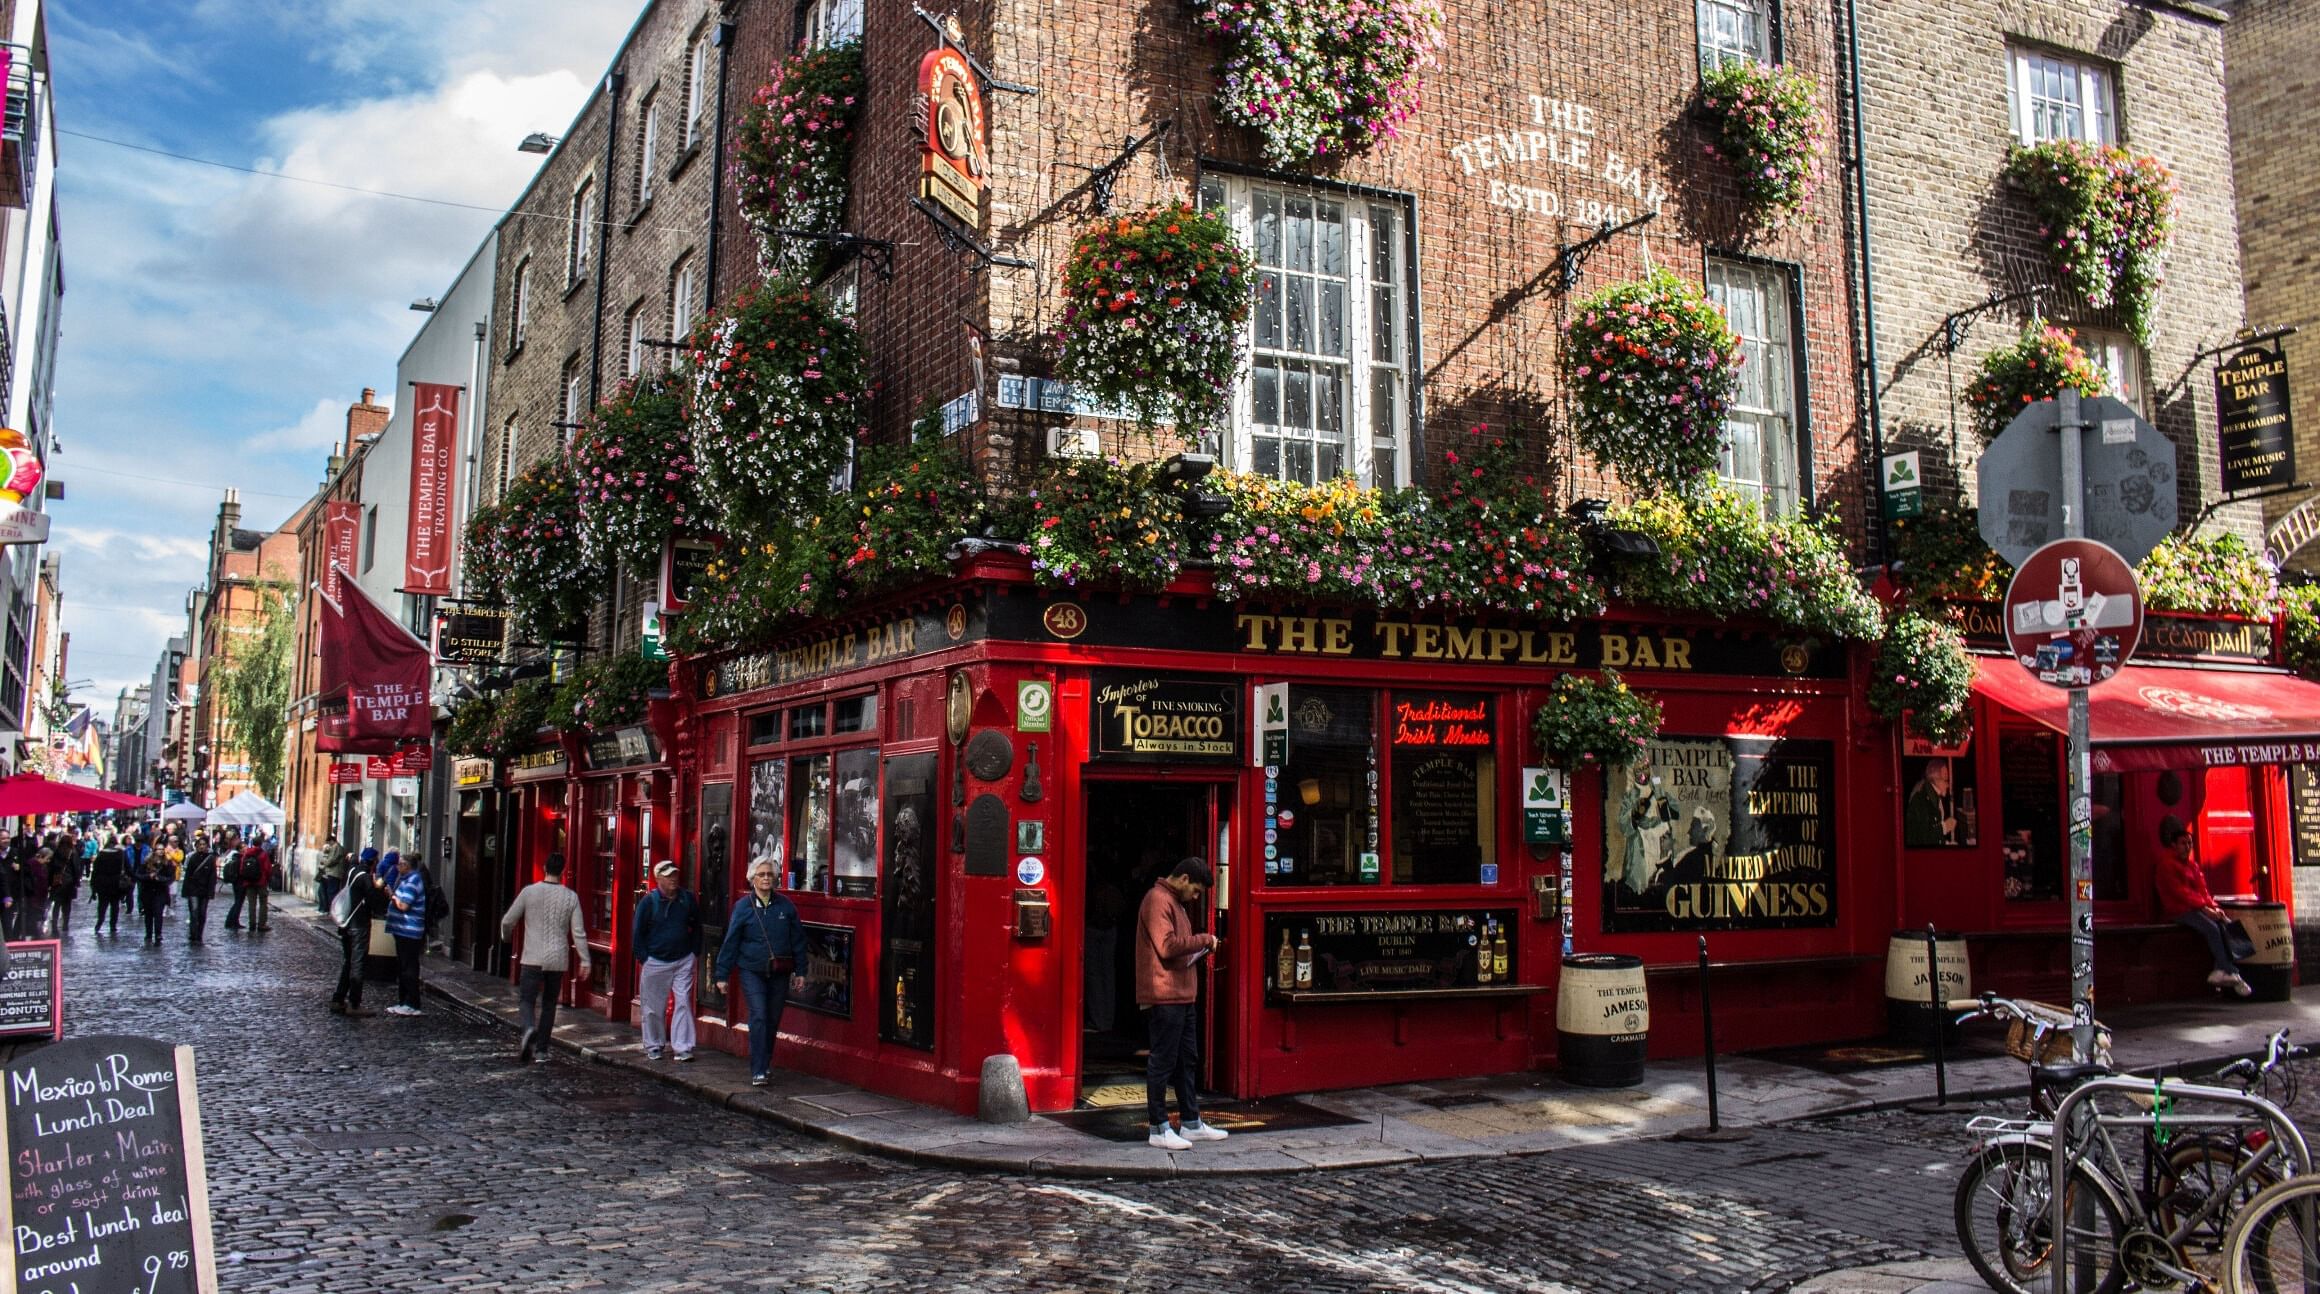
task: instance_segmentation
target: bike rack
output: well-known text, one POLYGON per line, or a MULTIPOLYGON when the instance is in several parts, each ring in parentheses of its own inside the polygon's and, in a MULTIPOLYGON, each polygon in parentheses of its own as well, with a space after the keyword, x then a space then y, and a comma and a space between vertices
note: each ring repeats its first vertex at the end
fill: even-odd
MULTIPOLYGON (((2069 1266, 2065 1208, 2071 1192, 2067 1191, 2072 1117, 2082 1102, 2100 1094, 2148 1095, 2152 1088, 2151 1080, 2129 1076, 2092 1079, 2068 1092, 2054 1112, 2050 1186, 2051 1234, 2056 1238, 2050 1283, 2052 1294, 2068 1294, 2065 1283, 2069 1266)), ((2312 1153, 2298 1126, 2280 1108, 2267 1100, 2230 1088, 2192 1084, 2168 1084, 2164 1092, 2170 1098, 2244 1109, 2258 1115, 2291 1158, 2298 1176, 2312 1173, 2312 1153)), ((2154 1127, 2161 1117, 2157 1112, 2108 1115, 2097 1110, 2094 1117, 2100 1127, 2154 1127)), ((2248 1120, 2220 1115, 2167 1116, 2164 1120, 2171 1126, 2241 1126, 2248 1120)))

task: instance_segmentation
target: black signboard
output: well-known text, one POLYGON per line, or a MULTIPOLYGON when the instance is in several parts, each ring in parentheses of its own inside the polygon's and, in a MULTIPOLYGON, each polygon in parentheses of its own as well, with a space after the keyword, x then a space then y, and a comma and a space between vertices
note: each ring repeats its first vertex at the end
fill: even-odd
POLYGON ((1837 923, 1837 872, 1835 846, 1836 752, 1829 741, 1732 736, 1702 737, 1661 736, 1649 741, 1644 759, 1606 773, 1604 895, 1604 929, 1608 932, 1829 927, 1837 923))
POLYGON ((2222 492, 2227 495, 2288 486, 2295 480, 2295 462, 2286 357, 2280 344, 2275 342, 2245 346, 2220 360, 2215 375, 2222 492))
POLYGON ((1509 967, 1519 964, 1514 943, 1518 923, 1513 909, 1267 912, 1262 956, 1268 992, 1365 992, 1473 987, 1486 982, 1479 977, 1479 960, 1486 938, 1507 940, 1509 967), (1301 960, 1309 962, 1309 976, 1301 978, 1296 967, 1301 960))
POLYGON ((696 998, 703 1010, 723 1012, 726 996, 724 983, 719 982, 712 969, 724 937, 732 893, 731 854, 731 824, 734 787, 731 782, 705 782, 700 789, 696 863, 703 922, 700 972, 696 978, 696 998))
POLYGON ((62 1004, 58 941, 50 940, 9 943, 6 947, 6 972, 0 979, 0 1037, 62 1037, 62 1004))
POLYGON ((1113 762, 1180 763, 1236 763, 1240 758, 1244 734, 1241 716, 1241 685, 1235 681, 1195 677, 1174 677, 1150 672, 1110 670, 1093 673, 1091 699, 1092 759, 1113 762))
POLYGON ((70 1040, 36 1050, 8 1067, 5 1121, 0 1146, 9 1188, 0 1203, 0 1226, 9 1236, 10 1289, 29 1291, 136 1291, 140 1294, 213 1294, 217 1284, 192 1050, 155 1040, 110 1035, 70 1040))
POLYGON ((961 608, 936 608, 843 628, 831 629, 775 649, 733 656, 707 664, 700 672, 699 699, 710 700, 915 656, 982 636, 980 604, 970 613, 961 608))
POLYGON ((2297 764, 2288 767, 2292 828, 2293 865, 2298 866, 2320 866, 2320 766, 2297 764))
POLYGON ((799 983, 788 999, 790 1005, 842 1018, 851 1018, 851 999, 854 928, 809 922, 801 922, 807 954, 798 969, 799 983))
POLYGON ((586 750, 589 769, 599 771, 643 766, 658 763, 660 758, 656 740, 649 728, 637 725, 606 732, 592 733, 587 740, 586 750))
POLYGON ((880 1038, 927 1051, 934 1047, 936 950, 937 755, 929 753, 896 757, 886 760, 884 813, 885 881, 882 894, 881 955, 879 964, 880 1038))
POLYGON ((436 664, 448 667, 462 667, 495 663, 500 659, 506 642, 510 614, 507 610, 465 607, 441 612, 436 616, 436 664))

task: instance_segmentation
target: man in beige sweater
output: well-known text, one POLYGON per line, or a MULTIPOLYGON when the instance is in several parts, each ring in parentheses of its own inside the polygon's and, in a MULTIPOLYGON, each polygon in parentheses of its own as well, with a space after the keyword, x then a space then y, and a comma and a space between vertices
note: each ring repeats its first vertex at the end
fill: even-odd
POLYGON ((519 981, 519 1017, 523 1030, 518 1054, 521 1060, 548 1061, 548 1040, 552 1034, 562 983, 576 951, 579 973, 585 977, 591 969, 588 948, 578 897, 560 881, 565 864, 562 854, 551 851, 544 863, 545 880, 524 887, 501 919, 502 939, 511 938, 519 922, 524 928, 519 981))

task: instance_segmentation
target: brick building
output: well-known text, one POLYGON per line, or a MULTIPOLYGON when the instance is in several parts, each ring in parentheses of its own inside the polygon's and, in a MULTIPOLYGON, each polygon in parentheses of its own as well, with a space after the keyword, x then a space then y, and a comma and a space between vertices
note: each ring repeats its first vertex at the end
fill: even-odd
POLYGON ((198 800, 214 807, 245 791, 258 791, 247 756, 233 738, 218 695, 222 668, 231 660, 240 640, 257 632, 256 623, 268 603, 278 599, 285 609, 295 600, 300 566, 299 535, 307 508, 303 507, 273 532, 244 528, 238 491, 227 489, 211 534, 205 583, 189 601, 189 639, 195 646, 189 663, 195 680, 187 738, 186 780, 181 784, 198 800))
MULTIPOLYGON (((2284 340, 2302 480, 2320 463, 2320 161, 2301 142, 2320 128, 2320 5, 2310 0, 2238 0, 2224 31, 2241 254, 2244 262, 2246 318, 2251 326, 2263 329, 2294 327, 2302 331, 2284 340)), ((2305 494, 2287 494, 2264 502, 2267 525, 2308 500, 2305 494)), ((2307 545, 2294 565, 2309 572, 2318 553, 2307 545)))

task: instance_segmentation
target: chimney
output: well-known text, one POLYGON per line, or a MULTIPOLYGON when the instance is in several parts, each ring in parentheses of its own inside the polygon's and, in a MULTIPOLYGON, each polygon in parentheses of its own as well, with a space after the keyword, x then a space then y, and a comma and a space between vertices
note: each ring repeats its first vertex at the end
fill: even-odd
POLYGON ((388 407, 377 403, 375 388, 362 388, 360 401, 349 407, 344 441, 340 453, 343 458, 351 458, 358 445, 382 433, 392 413, 388 407))
POLYGON ((229 487, 224 490, 224 496, 218 515, 217 532, 213 540, 213 553, 223 553, 231 550, 233 532, 239 525, 241 510, 237 488, 229 487))

